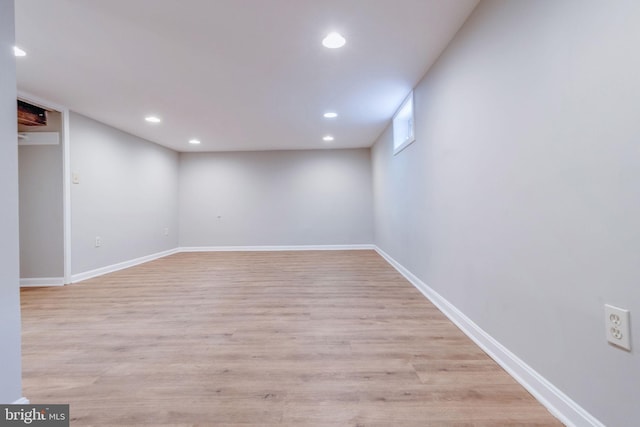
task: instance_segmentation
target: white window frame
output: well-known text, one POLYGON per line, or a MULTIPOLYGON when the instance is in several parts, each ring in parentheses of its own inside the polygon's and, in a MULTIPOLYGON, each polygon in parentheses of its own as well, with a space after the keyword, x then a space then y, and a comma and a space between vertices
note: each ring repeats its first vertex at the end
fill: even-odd
POLYGON ((414 99, 413 92, 412 90, 399 107, 393 118, 393 136, 394 156, 415 141, 414 99))

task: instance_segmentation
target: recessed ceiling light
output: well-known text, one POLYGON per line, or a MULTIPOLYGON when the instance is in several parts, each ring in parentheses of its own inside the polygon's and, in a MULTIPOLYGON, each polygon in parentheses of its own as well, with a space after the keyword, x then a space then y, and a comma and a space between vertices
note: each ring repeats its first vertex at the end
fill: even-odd
POLYGON ((333 112, 328 112, 323 115, 326 118, 335 118, 339 115, 337 113, 333 112))
POLYGON ((26 52, 17 46, 14 46, 13 49, 15 58, 16 57, 22 57, 26 56, 26 52))
POLYGON ((155 116, 149 116, 145 117, 145 119, 147 122, 154 123, 160 123, 161 121, 161 119, 159 117, 155 116))
POLYGON ((201 141, 197 139, 193 139, 189 140, 189 143, 195 145, 197 145, 201 143, 201 141))
POLYGON ((322 40, 322 44, 326 47, 332 49, 340 48, 346 44, 346 40, 343 36, 336 32, 331 32, 322 40))
POLYGON ((334 137, 329 135, 323 137, 323 141, 329 142, 334 140, 334 137))

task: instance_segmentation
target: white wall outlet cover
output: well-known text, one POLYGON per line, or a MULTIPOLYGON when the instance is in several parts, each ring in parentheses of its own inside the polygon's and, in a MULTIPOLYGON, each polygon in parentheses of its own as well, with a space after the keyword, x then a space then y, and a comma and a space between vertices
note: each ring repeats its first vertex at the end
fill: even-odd
POLYGON ((617 307, 611 305, 605 304, 605 320, 607 341, 610 343, 627 350, 631 350, 630 333, 630 314, 628 310, 617 307))

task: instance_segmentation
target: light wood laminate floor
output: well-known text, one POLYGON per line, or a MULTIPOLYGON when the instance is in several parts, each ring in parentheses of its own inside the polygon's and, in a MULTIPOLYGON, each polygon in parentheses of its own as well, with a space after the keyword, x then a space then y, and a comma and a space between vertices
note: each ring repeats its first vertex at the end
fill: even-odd
POLYGON ((115 273, 60 288, 28 288, 22 290, 24 395, 34 403, 71 403, 72 425, 235 426, 557 426, 562 425, 374 251, 304 251, 300 252, 249 252, 181 253, 115 273))

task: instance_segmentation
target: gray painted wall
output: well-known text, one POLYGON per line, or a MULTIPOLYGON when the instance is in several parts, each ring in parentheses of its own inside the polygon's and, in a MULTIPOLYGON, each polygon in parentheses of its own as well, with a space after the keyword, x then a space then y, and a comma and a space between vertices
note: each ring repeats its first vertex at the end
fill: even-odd
POLYGON ((72 184, 71 192, 72 232, 72 274, 77 274, 175 248, 178 244, 177 198, 178 194, 178 153, 75 113, 71 113, 69 126, 71 162, 72 172, 79 175, 79 184, 72 184), (95 248, 95 239, 98 235, 102 240, 102 247, 95 248), (164 235, 164 228, 169 228, 169 236, 164 235))
POLYGON ((19 247, 18 224, 18 169, 15 59, 13 55, 14 35, 14 0, 0 0, 0 76, 0 149, 0 222, 0 292, 0 403, 11 403, 21 398, 21 345, 20 336, 21 328, 19 294, 19 247))
POLYGON ((49 112, 47 126, 37 127, 18 126, 19 131, 36 132, 60 132, 61 137, 59 145, 49 145, 19 146, 18 151, 19 162, 20 238, 20 278, 62 278, 64 274, 63 192, 63 169, 62 130, 61 114, 57 112, 49 112))
POLYGON ((521 2, 483 1, 416 90, 416 142, 394 157, 389 129, 373 147, 376 244, 460 309, 468 317, 608 426, 629 426, 640 420, 638 397, 640 378, 640 261, 640 163, 638 105, 640 97, 640 57, 637 53, 640 39, 640 3, 633 1, 600 2, 542 0, 521 2), (628 353, 605 343, 604 302, 631 309, 634 350, 628 353))
POLYGON ((372 225, 372 202, 370 149, 354 149, 350 150, 317 150, 209 153, 181 153, 180 161, 180 246, 330 245, 347 244, 369 244, 373 242, 372 225))

